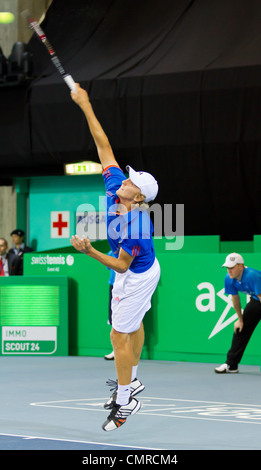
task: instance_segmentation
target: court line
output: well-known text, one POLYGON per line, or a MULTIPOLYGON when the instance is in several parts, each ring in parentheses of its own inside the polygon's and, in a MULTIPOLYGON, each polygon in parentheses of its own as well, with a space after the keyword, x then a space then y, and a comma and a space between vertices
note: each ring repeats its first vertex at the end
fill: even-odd
POLYGON ((205 418, 199 417, 174 415, 174 414, 170 416, 171 415, 156 413, 149 413, 151 414, 145 413, 140 411, 139 414, 142 414, 146 416, 158 416, 172 418, 188 419, 199 420, 216 421, 225 422, 229 422, 235 424, 241 423, 242 424, 253 424, 260 425, 261 423, 261 422, 249 421, 241 421, 236 419, 232 420, 215 418, 205 418))
POLYGON ((195 403, 207 403, 224 405, 243 406, 250 406, 261 407, 261 405, 259 404, 244 404, 238 403, 232 402, 234 403, 227 402, 223 402, 204 400, 199 400, 187 399, 171 398, 153 397, 149 397, 145 396, 142 398, 147 399, 155 399, 167 401, 173 400, 172 401, 190 402, 195 403))
MULTIPOLYGON (((223 402, 204 400, 183 399, 173 398, 152 397, 148 396, 144 396, 140 398, 140 401, 145 400, 154 400, 171 401, 175 401, 195 403, 208 403, 216 405, 230 405, 235 406, 260 407, 261 409, 261 405, 257 404, 247 404, 237 403, 223 402)), ((29 404, 32 406, 50 406, 50 404, 60 403, 64 403, 82 401, 94 401, 104 403, 104 400, 107 400, 108 397, 102 398, 81 398, 66 400, 56 400, 45 402, 33 402, 29 404)), ((84 409, 78 407, 76 409, 84 409)), ((157 404, 152 406, 158 406, 157 404)), ((172 404, 168 406, 173 406, 172 404)))
POLYGON ((12 434, 0 433, 0 436, 15 437, 21 438, 24 439, 37 439, 55 441, 73 443, 86 444, 103 445, 101 446, 116 447, 125 448, 145 450, 163 450, 165 449, 156 448, 148 447, 150 448, 145 447, 128 445, 129 444, 123 444, 109 443, 103 442, 85 441, 81 441, 64 439, 47 437, 35 436, 22 435, 16 434, 12 434))
MULTIPOLYGON (((246 424, 256 424, 260 426, 261 422, 250 421, 235 419, 223 419, 214 417, 210 418, 206 417, 181 416, 181 415, 174 413, 180 409, 178 407, 174 410, 167 410, 172 414, 155 413, 156 410, 140 410, 139 413, 145 416, 156 416, 174 418, 200 420, 214 421, 235 423, 246 424)), ((64 400, 45 402, 40 402, 30 403, 32 406, 49 407, 65 409, 74 409, 79 410, 103 412, 107 410, 88 407, 87 402, 85 407, 79 407, 55 405, 54 404, 62 403, 86 401, 102 402, 108 398, 92 398, 88 399, 84 399, 78 399, 64 400)), ((179 399, 173 398, 151 397, 141 397, 145 400, 150 400, 175 401, 193 403, 201 403, 219 405, 230 405, 234 407, 238 406, 251 407, 255 407, 256 409, 260 409, 261 405, 257 405, 222 402, 218 402, 203 400, 179 399)), ((144 405, 149 404, 145 402, 144 405)))

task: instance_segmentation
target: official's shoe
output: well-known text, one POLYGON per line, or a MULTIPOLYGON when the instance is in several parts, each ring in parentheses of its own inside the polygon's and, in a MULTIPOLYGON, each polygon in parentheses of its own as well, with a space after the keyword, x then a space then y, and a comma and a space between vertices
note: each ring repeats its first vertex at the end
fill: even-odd
MULTIPOLYGON (((117 381, 111 380, 109 380, 106 382, 108 386, 113 387, 109 390, 113 391, 113 392, 109 400, 104 404, 104 408, 107 409, 112 409, 113 403, 117 402, 116 401, 117 391, 117 381)), ((131 382, 130 391, 130 396, 133 397, 144 390, 145 386, 136 378, 131 382)))
POLYGON ((112 431, 118 428, 124 424, 129 416, 137 413, 141 407, 141 403, 134 398, 130 397, 129 403, 126 405, 118 405, 114 402, 112 406, 111 412, 104 423, 103 422, 102 429, 105 431, 112 431))
POLYGON ((238 373, 238 368, 230 368, 232 367, 225 363, 219 366, 220 367, 215 368, 215 372, 220 374, 229 373, 238 373))
POLYGON ((114 351, 113 351, 109 354, 104 356, 104 359, 107 360, 114 360, 114 351))

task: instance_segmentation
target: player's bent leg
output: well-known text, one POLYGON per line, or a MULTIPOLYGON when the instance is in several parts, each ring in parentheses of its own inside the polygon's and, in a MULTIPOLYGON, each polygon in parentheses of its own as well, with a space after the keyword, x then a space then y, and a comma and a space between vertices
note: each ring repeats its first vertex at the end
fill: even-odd
POLYGON ((118 384, 130 383, 130 397, 133 397, 144 390, 145 386, 135 377, 131 382, 127 382, 132 371, 132 364, 138 364, 144 341, 144 334, 143 323, 138 330, 129 334, 121 333, 117 332, 113 327, 111 333, 111 339, 115 353, 115 362, 118 380, 118 381, 109 380, 107 383, 111 388, 112 394, 108 401, 104 405, 104 409, 112 409, 115 404, 116 406, 118 384))
POLYGON ((130 339, 132 347, 133 353, 133 364, 131 365, 135 366, 138 365, 144 343, 144 336, 145 338, 143 323, 141 322, 140 328, 134 332, 130 333, 130 339))
POLYGON ((128 333, 121 333, 112 328, 110 337, 113 347, 115 358, 115 365, 117 374, 118 382, 121 385, 130 384, 131 380, 131 376, 133 360, 133 353, 129 335, 128 333))

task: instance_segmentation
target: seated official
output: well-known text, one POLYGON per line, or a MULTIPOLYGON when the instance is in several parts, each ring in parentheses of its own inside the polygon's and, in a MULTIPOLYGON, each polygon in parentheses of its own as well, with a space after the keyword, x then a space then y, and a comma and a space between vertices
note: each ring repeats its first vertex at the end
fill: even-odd
POLYGON ((20 257, 15 254, 8 252, 8 244, 5 238, 0 238, 0 277, 6 276, 17 275, 22 275, 22 261, 20 257))

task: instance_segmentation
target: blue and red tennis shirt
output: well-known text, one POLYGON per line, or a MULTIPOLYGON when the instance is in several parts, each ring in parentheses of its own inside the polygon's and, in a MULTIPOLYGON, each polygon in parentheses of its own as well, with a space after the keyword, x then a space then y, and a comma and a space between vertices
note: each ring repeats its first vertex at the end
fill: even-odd
POLYGON ((106 191, 105 201, 107 218, 107 236, 111 249, 117 258, 121 247, 125 251, 134 258, 129 269, 133 272, 140 273, 147 271, 153 265, 155 258, 155 251, 152 237, 153 231, 153 225, 150 219, 148 212, 135 207, 134 209, 121 215, 117 211, 117 206, 120 201, 116 193, 126 178, 122 170, 116 166, 109 166, 103 170, 103 175, 106 191))

